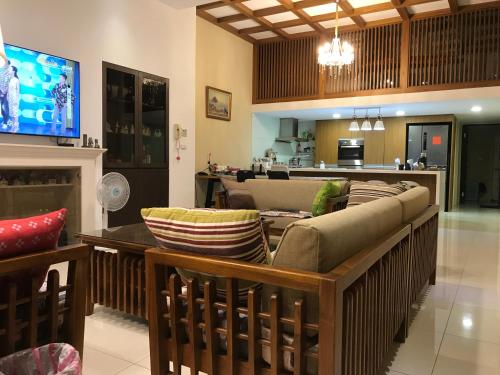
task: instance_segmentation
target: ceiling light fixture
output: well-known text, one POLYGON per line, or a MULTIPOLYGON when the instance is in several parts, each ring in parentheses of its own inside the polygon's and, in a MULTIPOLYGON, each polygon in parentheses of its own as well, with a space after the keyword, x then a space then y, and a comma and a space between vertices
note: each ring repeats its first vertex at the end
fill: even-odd
POLYGON ((349 131, 357 132, 361 130, 360 129, 358 121, 356 115, 355 108, 354 111, 353 118, 352 120, 349 127, 349 131))
POLYGON ((379 106, 379 111, 376 122, 375 123, 373 129, 375 131, 384 131, 385 129, 384 123, 382 119, 380 107, 379 106))
POLYGON ((341 43, 339 36, 338 38, 339 16, 339 0, 336 0, 336 12, 335 35, 331 43, 327 42, 318 49, 318 63, 322 72, 326 69, 328 69, 330 77, 337 77, 337 76, 345 65, 350 66, 354 60, 354 50, 351 44, 345 41, 341 43))
POLYGON ((474 106, 470 108, 472 109, 469 109, 473 112, 480 112, 482 111, 482 107, 477 105, 474 106))
POLYGON ((1 25, 0 26, 0 67, 2 67, 7 63, 7 59, 4 46, 1 25))
POLYGON ((401 110, 398 110, 396 113, 397 116, 403 116, 405 115, 405 111, 401 110))
POLYGON ((368 110, 367 108, 365 118, 363 122, 361 127, 361 131, 372 131, 372 126, 368 116, 368 110))

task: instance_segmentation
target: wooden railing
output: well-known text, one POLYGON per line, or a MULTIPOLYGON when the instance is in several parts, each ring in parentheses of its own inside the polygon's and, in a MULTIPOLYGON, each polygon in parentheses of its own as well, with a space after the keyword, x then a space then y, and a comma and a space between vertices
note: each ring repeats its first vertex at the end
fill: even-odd
POLYGON ((469 10, 454 14, 421 19, 414 19, 396 24, 368 28, 341 34, 341 38, 350 41, 355 50, 355 61, 349 68, 345 68, 336 76, 330 77, 328 72, 321 72, 316 62, 317 49, 321 41, 319 37, 313 37, 291 41, 262 43, 254 45, 254 103, 259 103, 382 94, 500 85, 500 6, 496 8, 469 10))

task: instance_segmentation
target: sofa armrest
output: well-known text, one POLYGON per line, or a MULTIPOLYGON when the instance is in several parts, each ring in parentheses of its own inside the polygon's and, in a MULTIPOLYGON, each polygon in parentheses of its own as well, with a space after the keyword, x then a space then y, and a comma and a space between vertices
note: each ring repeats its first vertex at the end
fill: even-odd
POLYGON ((327 213, 330 213, 338 211, 346 208, 348 200, 349 195, 344 195, 337 197, 333 198, 329 198, 327 204, 327 213))

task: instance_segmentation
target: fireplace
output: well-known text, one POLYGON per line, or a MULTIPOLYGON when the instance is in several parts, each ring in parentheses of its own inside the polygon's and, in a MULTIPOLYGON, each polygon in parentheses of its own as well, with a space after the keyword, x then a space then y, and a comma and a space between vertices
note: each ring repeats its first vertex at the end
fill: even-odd
POLYGON ((60 246, 78 242, 73 235, 81 231, 81 168, 14 168, 0 168, 0 220, 29 217, 50 212, 63 208, 68 208, 67 221, 60 238, 60 246))
POLYGON ((11 218, 35 215, 65 207, 69 210, 69 214, 65 234, 69 243, 74 241, 73 234, 80 231, 84 232, 102 228, 102 209, 98 204, 96 197, 96 186, 98 179, 102 174, 102 154, 107 150, 36 145, 0 144, 0 220, 11 218))

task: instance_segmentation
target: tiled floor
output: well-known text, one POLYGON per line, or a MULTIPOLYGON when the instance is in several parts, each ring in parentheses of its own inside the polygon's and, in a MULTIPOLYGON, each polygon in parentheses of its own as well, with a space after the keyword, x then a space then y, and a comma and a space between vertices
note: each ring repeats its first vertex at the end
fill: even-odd
MULTIPOLYGON (((394 346, 394 351, 388 360, 386 375, 487 375, 500 374, 500 210, 466 210, 441 215, 439 237, 437 285, 429 289, 413 307, 413 320, 408 338, 405 344, 394 346)), ((148 330, 144 323, 103 308, 96 308, 96 313, 86 320, 84 363, 84 375, 116 374, 127 375, 138 375, 149 374, 148 330)))

